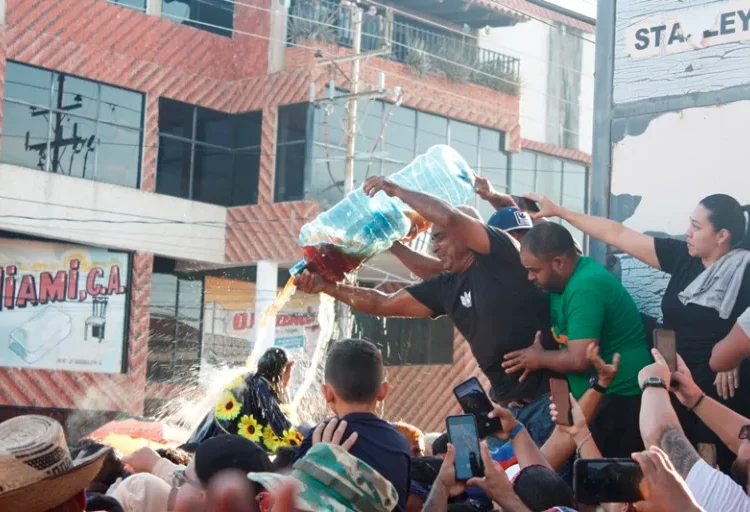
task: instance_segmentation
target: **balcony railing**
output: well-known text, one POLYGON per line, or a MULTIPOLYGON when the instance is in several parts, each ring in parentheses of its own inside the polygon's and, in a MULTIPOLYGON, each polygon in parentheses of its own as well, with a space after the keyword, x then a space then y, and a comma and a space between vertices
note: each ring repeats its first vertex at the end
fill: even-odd
MULTIPOLYGON (((361 51, 371 51, 383 47, 389 34, 391 49, 388 58, 408 65, 416 74, 433 73, 439 74, 457 82, 471 82, 513 95, 519 94, 519 79, 520 63, 519 59, 477 46, 474 36, 463 36, 450 31, 441 32, 437 29, 429 28, 407 18, 396 17, 388 27, 385 18, 375 13, 365 12, 363 18, 361 51)), ((337 45, 348 48, 352 47, 353 33, 351 11, 339 3, 326 0, 296 0, 292 5, 289 16, 288 42, 292 44, 313 41, 337 45)))

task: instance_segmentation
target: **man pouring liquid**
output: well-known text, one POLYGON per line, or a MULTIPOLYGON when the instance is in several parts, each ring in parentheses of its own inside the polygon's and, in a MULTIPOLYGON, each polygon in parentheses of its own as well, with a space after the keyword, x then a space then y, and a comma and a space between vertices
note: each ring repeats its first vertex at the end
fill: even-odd
POLYGON ((325 293, 361 312, 380 317, 436 318, 446 314, 466 339, 478 364, 490 382, 492 399, 509 407, 526 426, 533 439, 541 445, 551 434, 553 427, 548 410, 548 373, 541 371, 528 374, 521 380, 518 375, 507 374, 502 364, 506 353, 526 348, 537 342, 550 350, 556 346, 550 332, 549 309, 544 293, 527 280, 527 272, 521 264, 518 243, 502 230, 484 224, 475 209, 465 207, 457 208, 431 195, 404 189, 383 177, 369 177, 362 189, 370 197, 381 191, 389 196, 399 198, 432 225, 432 250, 442 266, 442 272, 419 283, 390 294, 371 289, 332 282, 306 270, 295 278, 297 289, 305 293, 325 293))

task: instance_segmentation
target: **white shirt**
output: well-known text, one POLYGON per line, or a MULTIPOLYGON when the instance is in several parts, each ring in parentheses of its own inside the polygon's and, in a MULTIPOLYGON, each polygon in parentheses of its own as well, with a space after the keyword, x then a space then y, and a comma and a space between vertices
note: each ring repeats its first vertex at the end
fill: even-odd
POLYGON ((742 329, 749 338, 750 336, 750 307, 745 312, 740 315, 737 320, 737 323, 742 329))
POLYGON ((734 482, 732 478, 722 472, 711 467, 701 458, 692 468, 686 479, 687 485, 699 505, 707 512, 750 512, 750 499, 743 488, 734 482))

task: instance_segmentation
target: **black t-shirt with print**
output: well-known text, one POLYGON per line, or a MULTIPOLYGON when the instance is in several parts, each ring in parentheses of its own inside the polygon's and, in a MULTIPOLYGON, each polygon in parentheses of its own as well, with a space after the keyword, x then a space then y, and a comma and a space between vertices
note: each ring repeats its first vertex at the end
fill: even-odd
POLYGON ((460 333, 466 338, 479 365, 491 383, 493 399, 500 401, 526 399, 533 399, 547 392, 549 375, 546 371, 533 372, 522 384, 517 381, 521 374, 507 374, 502 366, 504 354, 530 346, 538 330, 543 332, 543 344, 546 349, 557 349, 556 345, 551 335, 548 302, 543 292, 529 281, 527 272, 521 263, 518 249, 505 233, 495 228, 486 226, 490 241, 490 253, 485 255, 475 253, 475 261, 469 269, 460 274, 447 272, 406 289, 412 296, 431 310, 434 318, 444 315, 449 316, 460 333))
POLYGON ((662 300, 662 309, 665 327, 675 331, 678 352, 688 365, 695 380, 704 391, 712 391, 715 374, 708 366, 713 346, 727 335, 740 315, 750 306, 750 269, 746 270, 736 303, 730 317, 726 320, 721 318, 716 310, 693 304, 683 305, 678 296, 683 291, 706 269, 700 258, 689 256, 687 242, 674 239, 656 238, 654 243, 656 253, 661 269, 671 276, 662 300))

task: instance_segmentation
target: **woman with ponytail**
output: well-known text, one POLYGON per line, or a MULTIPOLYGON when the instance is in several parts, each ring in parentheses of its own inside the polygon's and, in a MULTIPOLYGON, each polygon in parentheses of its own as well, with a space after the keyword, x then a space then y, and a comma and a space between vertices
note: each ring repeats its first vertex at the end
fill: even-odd
MULTIPOLYGON (((586 215, 557 205, 544 196, 529 193, 528 198, 540 204, 541 210, 536 217, 560 217, 590 236, 610 245, 671 276, 662 300, 664 327, 675 331, 678 351, 689 368, 696 382, 707 395, 720 400, 743 416, 750 417, 750 362, 744 361, 730 371, 716 373, 710 368, 713 347, 729 334, 738 319, 750 306, 750 271, 745 271, 750 261, 750 237, 748 233, 748 208, 729 195, 717 194, 704 198, 692 213, 685 241, 669 238, 656 238, 633 230, 613 220, 586 215)), ((684 407, 677 405, 682 426, 691 442, 716 444, 719 465, 729 471, 734 456, 707 427, 684 407)))

